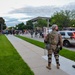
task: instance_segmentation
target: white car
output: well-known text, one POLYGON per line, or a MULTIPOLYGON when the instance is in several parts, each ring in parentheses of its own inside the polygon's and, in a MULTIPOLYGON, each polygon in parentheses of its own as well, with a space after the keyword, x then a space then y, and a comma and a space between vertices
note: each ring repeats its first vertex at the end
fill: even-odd
POLYGON ((74 46, 75 42, 75 31, 60 31, 58 32, 62 35, 63 45, 67 47, 69 47, 72 43, 74 46))

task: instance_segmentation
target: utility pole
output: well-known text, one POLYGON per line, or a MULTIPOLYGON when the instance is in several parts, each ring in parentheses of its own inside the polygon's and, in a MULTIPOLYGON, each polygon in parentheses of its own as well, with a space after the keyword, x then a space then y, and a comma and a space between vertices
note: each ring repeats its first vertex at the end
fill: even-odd
POLYGON ((49 28, 49 17, 47 20, 47 28, 49 28))

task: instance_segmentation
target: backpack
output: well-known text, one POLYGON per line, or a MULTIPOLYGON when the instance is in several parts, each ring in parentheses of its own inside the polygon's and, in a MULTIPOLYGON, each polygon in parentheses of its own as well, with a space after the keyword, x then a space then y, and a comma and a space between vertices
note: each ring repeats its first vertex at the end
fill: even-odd
POLYGON ((59 36, 58 32, 54 31, 53 31, 49 33, 48 38, 50 44, 53 45, 57 45, 59 41, 59 36))

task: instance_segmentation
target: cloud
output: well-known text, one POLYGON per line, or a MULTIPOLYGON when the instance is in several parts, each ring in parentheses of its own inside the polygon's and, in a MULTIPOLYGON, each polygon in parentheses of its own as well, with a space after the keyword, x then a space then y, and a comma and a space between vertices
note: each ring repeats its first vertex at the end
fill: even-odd
POLYGON ((13 26, 22 22, 27 23, 25 22, 31 18, 33 17, 29 16, 28 16, 24 14, 20 13, 14 13, 12 14, 8 14, 5 16, 2 17, 5 19, 5 22, 7 26, 10 26, 8 25, 13 26))
POLYGON ((75 10, 75 2, 71 2, 73 3, 69 3, 69 4, 62 7, 63 10, 71 10, 69 11, 75 10))
POLYGON ((11 14, 7 14, 6 17, 19 19, 25 17, 23 18, 28 17, 32 17, 22 13, 13 13, 11 14))
POLYGON ((39 16, 44 17, 51 17, 54 13, 54 12, 58 11, 58 12, 62 10, 72 10, 70 11, 75 10, 75 3, 71 3, 62 7, 48 6, 32 7, 25 7, 13 10, 14 11, 9 12, 5 18, 6 19, 6 23, 9 25, 14 26, 16 24, 23 22, 25 23, 26 21, 39 16), (8 17, 10 18, 7 18, 8 17))
POLYGON ((51 16, 55 11, 59 11, 61 9, 53 6, 52 7, 50 6, 42 6, 40 7, 24 7, 26 8, 17 9, 9 13, 20 13, 24 14, 35 17, 38 16, 45 16, 43 17, 47 16, 51 16))
POLYGON ((65 10, 72 10, 70 11, 75 10, 75 3, 71 3, 62 7, 49 6, 45 6, 35 7, 25 7, 18 9, 15 10, 10 12, 12 14, 17 13, 15 14, 21 13, 22 14, 26 14, 27 16, 25 18, 28 16, 30 16, 29 20, 30 18, 31 20, 31 16, 32 18, 40 16, 45 17, 51 17, 56 11, 60 12, 58 11, 65 10))
POLYGON ((18 19, 14 18, 4 17, 6 25, 9 26, 14 26, 14 25, 19 23, 18 19))
POLYGON ((58 11, 59 12, 61 10, 75 10, 75 2, 71 2, 73 3, 70 3, 66 5, 61 7, 50 6, 46 6, 34 7, 29 6, 31 7, 25 7, 18 9, 15 10, 10 12, 11 13, 20 13, 25 14, 31 16, 51 16, 54 12, 58 11))

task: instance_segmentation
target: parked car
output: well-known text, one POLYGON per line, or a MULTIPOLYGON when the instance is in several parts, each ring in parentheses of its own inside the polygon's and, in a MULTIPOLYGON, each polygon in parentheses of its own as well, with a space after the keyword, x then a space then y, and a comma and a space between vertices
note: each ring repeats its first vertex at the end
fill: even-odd
POLYGON ((75 43, 75 31, 60 31, 58 32, 62 35, 63 45, 63 46, 68 47, 72 44, 74 45, 75 43))

